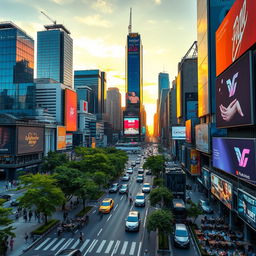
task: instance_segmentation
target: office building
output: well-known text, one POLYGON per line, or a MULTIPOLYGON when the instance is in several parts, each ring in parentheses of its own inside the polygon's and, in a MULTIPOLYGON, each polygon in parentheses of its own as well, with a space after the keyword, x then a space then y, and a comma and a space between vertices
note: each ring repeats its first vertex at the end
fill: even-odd
POLYGON ((1 22, 0 25, 0 97, 0 113, 10 113, 16 116, 23 116, 23 117, 35 115, 35 86, 33 82, 34 62, 34 40, 29 36, 20 28, 12 22, 1 22))
POLYGON ((70 36, 70 32, 61 24, 54 24, 52 25, 45 25, 45 31, 39 31, 37 34, 37 78, 50 78, 71 88, 73 88, 73 40, 70 36))
POLYGON ((158 76, 158 99, 160 99, 160 97, 162 89, 169 89, 170 87, 169 74, 164 72, 160 72, 158 76))

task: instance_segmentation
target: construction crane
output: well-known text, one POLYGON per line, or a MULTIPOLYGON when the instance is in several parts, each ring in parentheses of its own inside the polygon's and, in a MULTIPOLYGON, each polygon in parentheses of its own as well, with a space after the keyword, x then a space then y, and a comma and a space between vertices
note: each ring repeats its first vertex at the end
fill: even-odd
POLYGON ((42 11, 40 12, 46 17, 52 22, 53 22, 54 25, 56 25, 57 21, 55 19, 55 21, 48 16, 47 14, 42 11))

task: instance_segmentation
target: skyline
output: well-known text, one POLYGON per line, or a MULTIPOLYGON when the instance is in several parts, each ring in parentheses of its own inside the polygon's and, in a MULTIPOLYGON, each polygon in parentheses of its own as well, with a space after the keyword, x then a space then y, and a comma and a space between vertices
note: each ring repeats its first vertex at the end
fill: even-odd
POLYGON ((74 44, 74 70, 89 69, 99 69, 107 73, 107 87, 118 87, 122 95, 122 105, 124 105, 125 77, 125 55, 126 37, 128 33, 129 17, 130 6, 133 10, 132 25, 132 31, 140 33, 142 39, 143 49, 143 93, 144 103, 147 113, 147 123, 151 132, 153 128, 153 115, 156 110, 156 103, 158 92, 158 73, 165 71, 170 75, 170 84, 177 74, 177 67, 178 63, 192 44, 196 39, 196 0, 191 1, 183 0, 179 1, 171 0, 145 0, 137 1, 131 0, 124 3, 119 0, 48 0, 43 2, 30 0, 2 0, 2 6, 1 21, 11 21, 16 24, 35 40, 36 47, 36 32, 44 29, 43 25, 52 23, 40 12, 43 11, 54 20, 65 25, 71 32, 74 44))

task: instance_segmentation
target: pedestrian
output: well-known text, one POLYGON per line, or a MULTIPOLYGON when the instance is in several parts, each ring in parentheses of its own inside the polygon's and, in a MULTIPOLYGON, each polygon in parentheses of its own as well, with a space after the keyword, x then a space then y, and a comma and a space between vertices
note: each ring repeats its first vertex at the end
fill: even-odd
POLYGON ((79 237, 81 243, 82 242, 84 241, 84 234, 81 230, 80 232, 80 233, 79 237))
POLYGON ((9 243, 10 247, 10 250, 13 251, 14 242, 14 238, 12 236, 9 243))
POLYGON ((23 218, 26 223, 28 219, 27 217, 27 214, 23 215, 23 218))
POLYGON ((12 184, 9 180, 8 185, 10 189, 12 186, 12 184))
POLYGON ((29 222, 30 222, 33 215, 32 211, 30 209, 28 216, 29 214, 29 222))
POLYGON ((8 184, 6 184, 6 192, 8 189, 8 184))
POLYGON ((144 254, 144 256, 149 256, 148 251, 149 250, 145 249, 144 254))
POLYGON ((23 215, 27 215, 27 211, 25 207, 23 210, 23 215))
POLYGON ((36 222, 38 216, 37 215, 37 210, 35 210, 34 213, 34 218, 36 222))
POLYGON ((40 213, 39 211, 37 215, 38 223, 40 223, 40 217, 41 219, 40 213))
POLYGON ((24 236, 25 242, 26 244, 28 241, 29 235, 28 237, 27 231, 24 236))

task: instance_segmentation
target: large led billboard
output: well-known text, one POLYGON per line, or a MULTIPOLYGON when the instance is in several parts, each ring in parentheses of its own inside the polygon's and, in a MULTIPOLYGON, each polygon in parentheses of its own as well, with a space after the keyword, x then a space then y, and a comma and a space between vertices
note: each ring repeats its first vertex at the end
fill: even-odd
POLYGON ((188 120, 185 122, 186 130, 185 128, 186 132, 186 142, 191 143, 192 143, 192 120, 188 120))
POLYGON ((243 56, 228 69, 219 76, 216 81, 216 125, 218 128, 222 127, 226 127, 243 126, 253 124, 253 105, 252 94, 252 73, 251 62, 252 56, 251 52, 248 52, 243 56))
POLYGON ((185 140, 186 138, 186 127, 184 126, 173 126, 172 129, 172 139, 175 140, 185 140))
POLYGON ((126 99, 127 105, 131 105, 139 107, 140 106, 139 102, 140 104, 140 100, 138 96, 137 96, 135 91, 131 91, 133 92, 127 92, 126 95, 126 99))
POLYGON ((66 149, 66 127, 64 126, 57 126, 57 150, 61 150, 66 149))
POLYGON ((236 0, 232 7, 217 30, 216 33, 216 70, 217 76, 219 75, 227 68, 237 59, 241 56, 251 47, 255 44, 256 40, 256 14, 256 8, 255 1, 251 0, 236 0))
POLYGON ((223 179, 214 174, 211 174, 211 193, 217 197, 220 201, 230 209, 232 209, 232 185, 223 179))
POLYGON ((228 173, 239 177, 240 178, 245 179, 252 182, 256 182, 256 176, 255 153, 255 139, 235 138, 227 138, 213 137, 212 141, 213 167, 217 168, 224 171, 228 173))
POLYGON ((13 136, 12 131, 10 127, 6 127, 2 126, 1 128, 0 126, 0 153, 11 153, 12 149, 12 145, 13 139, 12 141, 13 136))
POLYGON ((196 149, 198 150, 206 153, 210 153, 210 140, 209 133, 210 131, 209 124, 203 123, 204 124, 199 124, 195 126, 195 131, 196 149))
POLYGON ((66 130, 69 131, 76 131, 77 129, 77 93, 71 90, 67 89, 65 91, 65 122, 66 130))
POLYGON ((256 229, 256 198, 242 190, 238 189, 238 207, 237 212, 238 210, 238 215, 252 227, 255 229, 256 229))
POLYGON ((176 80, 176 108, 177 118, 181 117, 182 115, 182 85, 181 76, 181 72, 179 72, 177 77, 176 80))
POLYGON ((200 175, 200 156, 199 152, 195 149, 191 149, 190 152, 190 171, 191 175, 200 175))
POLYGON ((73 134, 71 133, 67 133, 66 136, 66 145, 67 149, 68 147, 72 147, 73 145, 73 134))
POLYGON ((208 189, 210 189, 211 180, 210 179, 210 171, 204 167, 202 167, 201 172, 202 182, 204 186, 208 189))
POLYGON ((185 119, 188 120, 192 119, 193 118, 197 118, 198 116, 198 95, 197 93, 193 93, 189 92, 191 93, 185 93, 185 119))
POLYGON ((44 128, 38 127, 25 127, 21 126, 19 127, 18 128, 17 149, 17 154, 37 153, 42 152, 43 152, 44 148, 44 128))
POLYGON ((138 135, 139 133, 139 117, 124 117, 124 134, 127 135, 138 135))

